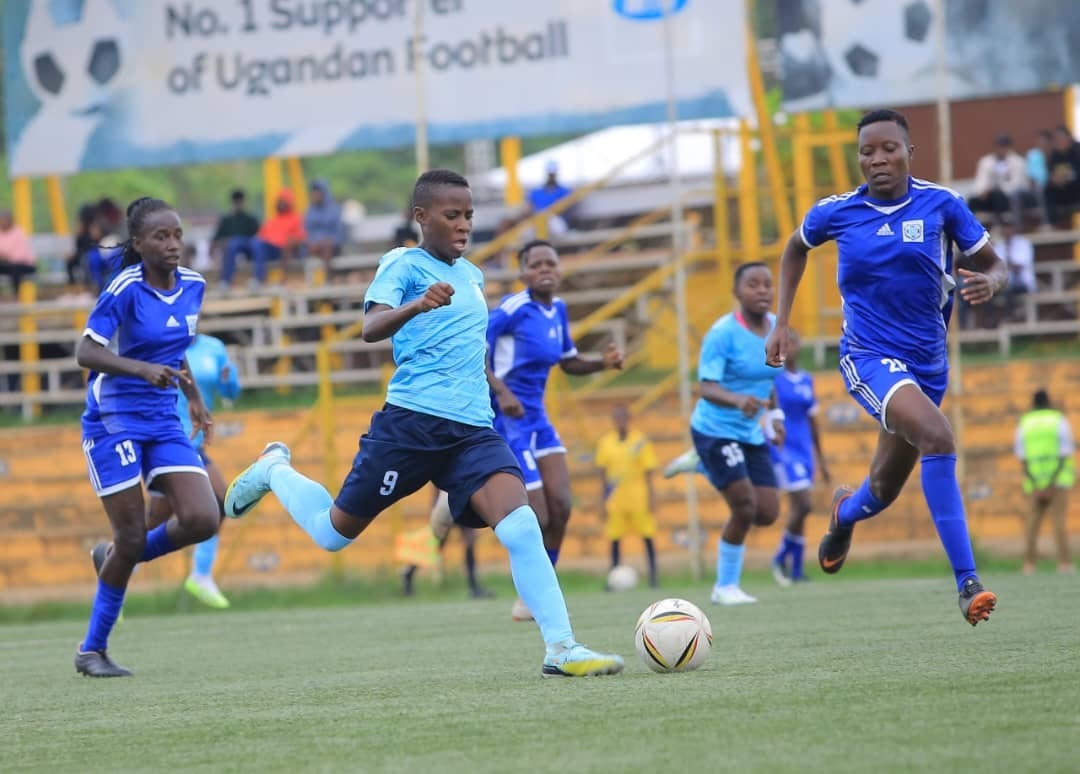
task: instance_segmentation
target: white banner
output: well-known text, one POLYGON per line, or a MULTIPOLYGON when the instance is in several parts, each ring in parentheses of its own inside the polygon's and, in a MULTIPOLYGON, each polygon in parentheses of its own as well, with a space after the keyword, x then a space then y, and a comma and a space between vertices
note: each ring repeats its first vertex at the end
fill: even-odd
POLYGON ((667 99, 664 16, 668 12, 674 67, 674 94, 681 118, 726 117, 751 112, 746 78, 743 0, 6 0, 3 7, 9 170, 13 176, 71 172, 82 169, 192 163, 243 157, 325 154, 336 150, 411 145, 418 113, 426 120, 431 143, 458 142, 478 138, 589 130, 614 124, 665 120, 667 99))

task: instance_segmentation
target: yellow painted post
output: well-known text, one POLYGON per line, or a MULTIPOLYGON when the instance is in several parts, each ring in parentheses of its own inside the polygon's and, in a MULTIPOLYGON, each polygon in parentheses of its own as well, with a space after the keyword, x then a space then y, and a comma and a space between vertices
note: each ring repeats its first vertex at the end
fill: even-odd
POLYGON ((824 111, 823 118, 825 131, 830 137, 827 147, 831 178, 831 182, 837 192, 846 191, 852 188, 849 169, 845 159, 843 143, 837 139, 840 128, 836 112, 832 109, 824 111))
POLYGON ((284 187, 282 169, 280 159, 268 156, 263 163, 264 205, 264 217, 269 218, 274 214, 277 200, 280 190, 284 187))
POLYGON ((524 203, 524 192, 518 174, 518 166, 522 153, 521 141, 519 137, 505 137, 500 140, 500 160, 506 172, 506 182, 504 192, 504 203, 509 207, 518 207, 524 203))
POLYGON ((768 108, 764 84, 757 52, 757 42, 750 25, 750 21, 753 17, 750 0, 747 0, 746 27, 747 71, 758 124, 758 131, 767 174, 780 241, 785 241, 794 228, 792 215, 773 127, 773 118, 768 108))
POLYGON ((29 178, 22 177, 13 179, 13 215, 15 223, 28 235, 33 233, 33 214, 31 182, 29 178))
MULTIPOLYGON (((813 205, 815 197, 813 176, 814 172, 812 142, 809 133, 809 123, 804 113, 795 117, 793 139, 793 167, 796 207, 799 212, 805 212, 813 205)), ((803 291, 797 317, 802 334, 807 338, 821 335, 821 311, 824 301, 819 283, 818 262, 812 258, 807 263, 801 285, 803 291)))
POLYGON ((714 152, 714 234, 716 249, 717 267, 716 297, 723 299, 730 297, 733 279, 732 258, 732 239, 729 208, 729 194, 727 177, 723 165, 723 147, 726 131, 713 130, 714 152))
POLYGON ((286 164, 288 183, 294 193, 297 211, 301 214, 305 212, 309 205, 309 195, 302 165, 300 159, 296 157, 287 157, 286 164))
POLYGON ((50 218, 54 233, 63 236, 67 236, 71 233, 60 180, 57 176, 51 175, 46 178, 47 193, 50 211, 50 218))
MULTIPOLYGON (((291 393, 291 387, 283 380, 291 373, 291 357, 283 355, 274 363, 273 372, 281 381, 275 387, 276 392, 283 395, 291 393)), ((284 298, 279 294, 274 296, 271 304, 270 315, 272 319, 281 319, 284 315, 284 298)), ((280 346, 286 347, 291 343, 288 334, 282 333, 279 342, 280 346)))
POLYGON ((745 119, 740 121, 740 162, 739 185, 739 234, 744 260, 751 261, 760 259, 762 243, 758 193, 756 159, 752 144, 751 130, 745 119))
MULTIPOLYGON (((40 359, 39 343, 33 338, 37 331, 36 315, 28 309, 37 301, 36 284, 32 281, 24 281, 19 285, 18 302, 27 311, 19 316, 18 331, 25 338, 20 345, 20 362, 28 367, 36 366, 40 359)), ((22 372, 21 391, 28 396, 38 396, 41 391, 41 379, 38 371, 28 368, 22 372)), ((25 419, 35 418, 40 415, 40 404, 32 403, 25 407, 23 414, 25 419)))

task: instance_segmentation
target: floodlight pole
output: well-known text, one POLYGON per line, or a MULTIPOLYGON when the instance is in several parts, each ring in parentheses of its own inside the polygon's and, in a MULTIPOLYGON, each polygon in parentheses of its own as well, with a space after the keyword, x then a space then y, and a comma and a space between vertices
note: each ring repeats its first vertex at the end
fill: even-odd
MULTIPOLYGON (((676 262, 674 274, 677 333, 680 418, 684 426, 684 437, 688 437, 692 395, 691 395, 685 255, 687 242, 684 231, 683 192, 678 153, 678 108, 675 90, 674 55, 673 33, 670 6, 664 9, 663 26, 665 84, 671 168, 669 177, 672 202, 671 215, 672 223, 673 255, 676 262)), ((702 573, 702 550, 695 473, 684 474, 688 534, 692 576, 695 581, 700 580, 702 573)))
MULTIPOLYGON (((935 61, 937 96, 936 111, 938 131, 939 183, 945 186, 951 185, 953 177, 952 158, 951 114, 949 92, 949 78, 947 58, 946 0, 935 0, 934 11, 937 21, 935 28, 935 38, 936 50, 935 61)), ((963 494, 966 487, 966 455, 963 442, 964 426, 963 404, 964 400, 962 357, 959 326, 957 321, 952 325, 949 340, 949 357, 951 368, 949 387, 952 398, 950 407, 951 421, 955 438, 957 462, 956 474, 963 494)), ((954 297, 954 307, 961 303, 958 292, 954 297)))
POLYGON ((426 3, 418 1, 415 5, 415 11, 413 20, 414 58, 412 64, 415 70, 415 85, 416 107, 414 147, 417 171, 418 175, 428 171, 429 163, 425 80, 426 66, 426 49, 423 36, 423 8, 426 3))

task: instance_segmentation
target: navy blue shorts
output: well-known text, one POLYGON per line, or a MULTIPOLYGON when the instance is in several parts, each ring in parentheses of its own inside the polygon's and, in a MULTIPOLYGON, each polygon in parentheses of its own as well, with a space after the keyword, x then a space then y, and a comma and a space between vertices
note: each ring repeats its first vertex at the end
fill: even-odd
POLYGON ((451 512, 457 524, 470 527, 487 526, 469 506, 469 499, 497 472, 511 473, 522 480, 522 474, 514 455, 506 443, 493 429, 473 426, 387 404, 373 415, 368 432, 361 437, 359 451, 335 501, 337 508, 362 519, 371 519, 394 503, 431 482, 448 493, 451 512))
POLYGON ((748 478, 754 486, 760 487, 777 488, 777 482, 769 452, 766 444, 754 445, 730 439, 716 438, 701 433, 691 428, 692 438, 706 475, 715 488, 721 491, 735 481, 748 478))

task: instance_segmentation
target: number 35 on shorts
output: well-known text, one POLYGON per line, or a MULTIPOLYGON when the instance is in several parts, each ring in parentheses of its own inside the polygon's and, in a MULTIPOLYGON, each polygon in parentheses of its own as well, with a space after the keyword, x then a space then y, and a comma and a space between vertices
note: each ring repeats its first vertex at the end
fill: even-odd
POLYGON ((736 442, 731 442, 721 447, 721 452, 724 458, 726 465, 730 468, 736 467, 744 463, 745 459, 744 453, 740 444, 736 442))

